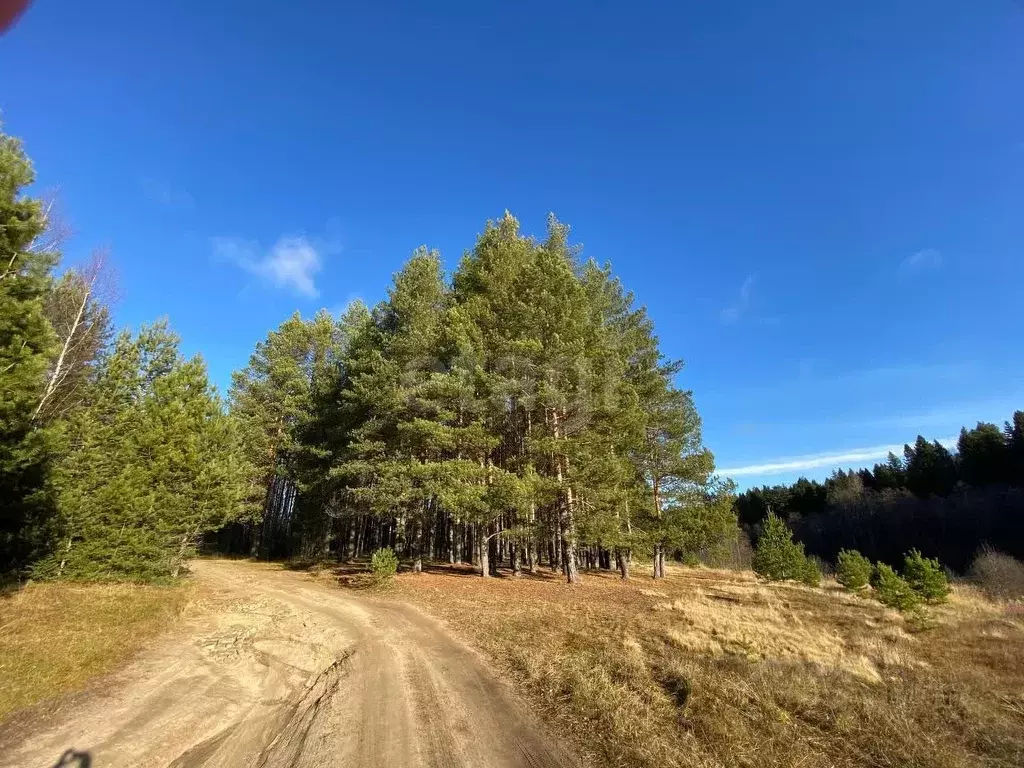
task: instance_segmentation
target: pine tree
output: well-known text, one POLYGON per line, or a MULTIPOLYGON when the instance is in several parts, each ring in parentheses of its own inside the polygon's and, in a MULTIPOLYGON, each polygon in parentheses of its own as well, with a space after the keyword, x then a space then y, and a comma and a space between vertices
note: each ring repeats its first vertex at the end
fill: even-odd
POLYGON ((1010 461, 1004 432, 995 424, 979 422, 973 430, 961 429, 957 447, 960 477, 967 484, 977 486, 1008 482, 1010 478, 1010 461))
POLYGON ((162 323, 143 328, 135 338, 124 331, 97 365, 85 402, 66 422, 66 451, 57 464, 55 481, 60 501, 60 544, 54 554, 40 563, 35 571, 41 576, 95 579, 122 578, 155 580, 176 577, 201 534, 216 529, 240 513, 247 471, 235 428, 208 384, 204 365, 200 359, 184 360, 178 351, 178 338, 162 323))
POLYGON ((938 440, 930 443, 920 435, 913 446, 905 445, 905 466, 907 487, 917 496, 924 497, 931 495, 946 496, 952 491, 957 481, 956 463, 949 451, 938 440))
POLYGON ((18 140, 0 132, 0 572, 19 572, 49 549, 54 540, 52 499, 49 487, 49 432, 33 422, 33 415, 44 392, 46 367, 55 339, 44 312, 55 255, 32 247, 45 228, 45 215, 39 200, 22 197, 22 190, 34 181, 33 169, 18 140))
POLYGON ((447 285, 437 253, 419 250, 396 276, 387 298, 362 320, 322 387, 314 387, 309 417, 297 431, 294 455, 301 457, 299 508, 322 509, 338 532, 343 557, 389 546, 419 567, 423 557, 446 553, 450 561, 472 560, 486 577, 501 561, 515 573, 538 568, 542 560, 575 582, 580 566, 610 568, 613 551, 624 576, 636 542, 698 550, 724 540, 736 530, 727 489, 711 484, 712 456, 701 446, 699 423, 690 395, 672 384, 679 367, 662 359, 650 320, 606 268, 580 262, 565 227, 552 218, 544 242, 522 236, 514 216, 488 224, 447 285), (665 488, 661 516, 650 511, 652 468, 665 488), (652 431, 658 431, 656 455, 652 466, 652 431))
POLYGON ((275 540, 289 537, 296 498, 296 457, 301 448, 295 438, 301 426, 311 418, 310 412, 314 382, 336 366, 340 338, 337 324, 327 311, 322 311, 309 321, 304 321, 297 312, 258 344, 246 368, 235 373, 229 397, 231 412, 237 422, 248 465, 252 468, 247 495, 248 502, 245 520, 249 529, 251 552, 255 555, 262 539, 263 553, 268 555, 275 540))
POLYGON ((1007 447, 1010 480, 1011 484, 1024 487, 1024 411, 1015 411, 1011 421, 1005 422, 1004 427, 1004 436, 1007 447))
POLYGON ((219 528, 240 515, 245 493, 245 466, 234 420, 229 417, 208 383, 205 365, 200 358, 179 362, 170 372, 155 381, 151 395, 143 401, 139 420, 138 455, 148 459, 145 470, 157 532, 167 553, 167 571, 176 578, 202 533, 219 528))

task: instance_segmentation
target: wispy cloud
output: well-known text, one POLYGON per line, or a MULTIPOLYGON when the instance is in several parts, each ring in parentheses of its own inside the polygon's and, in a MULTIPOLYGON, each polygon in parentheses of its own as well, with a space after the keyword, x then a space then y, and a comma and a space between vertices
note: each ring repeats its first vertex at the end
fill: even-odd
MULTIPOLYGON (((732 477, 781 474, 825 467, 861 466, 884 458, 891 452, 902 456, 903 444, 894 444, 832 452, 828 452, 792 457, 771 459, 763 463, 722 469, 718 471, 722 475, 732 477)), ((956 442, 955 438, 947 438, 938 441, 947 447, 952 447, 956 442)))
POLYGON ((313 241, 303 236, 281 237, 268 251, 263 252, 257 242, 229 237, 216 237, 212 240, 215 257, 227 261, 260 278, 274 287, 281 288, 309 297, 319 296, 314 277, 322 270, 324 247, 317 247, 313 241))
POLYGON ((726 324, 733 324, 739 321, 747 312, 750 306, 753 289, 755 282, 755 274, 750 274, 746 278, 741 286, 739 296, 736 302, 730 306, 721 310, 720 315, 721 321, 726 324))
POLYGON ((901 264, 900 271, 907 272, 918 272, 933 269, 939 269, 942 265, 942 256, 939 250, 927 248, 918 251, 905 258, 901 264))

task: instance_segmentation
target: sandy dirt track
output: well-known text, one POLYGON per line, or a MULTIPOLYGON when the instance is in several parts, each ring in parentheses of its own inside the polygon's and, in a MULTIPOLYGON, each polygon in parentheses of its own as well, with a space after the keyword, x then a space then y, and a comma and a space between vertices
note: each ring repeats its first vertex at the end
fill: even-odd
POLYGON ((552 767, 578 765, 566 746, 551 736, 476 654, 449 636, 441 625, 408 606, 358 596, 300 574, 242 562, 197 561, 193 569, 206 605, 100 686, 0 735, 0 767, 51 768, 69 747, 90 755, 92 768, 200 767, 317 768, 324 766, 552 767))

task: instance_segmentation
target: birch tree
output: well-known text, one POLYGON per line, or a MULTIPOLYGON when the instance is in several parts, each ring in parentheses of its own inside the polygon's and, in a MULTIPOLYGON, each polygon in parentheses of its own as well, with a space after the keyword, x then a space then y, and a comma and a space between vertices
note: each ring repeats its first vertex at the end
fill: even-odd
POLYGON ((33 414, 33 419, 40 423, 50 423, 66 414, 81 401, 89 367, 109 340, 111 327, 109 306, 114 296, 113 276, 108 265, 108 253, 104 250, 96 250, 83 267, 66 271, 52 286, 46 301, 46 315, 56 335, 53 355, 47 371, 43 392, 33 414))

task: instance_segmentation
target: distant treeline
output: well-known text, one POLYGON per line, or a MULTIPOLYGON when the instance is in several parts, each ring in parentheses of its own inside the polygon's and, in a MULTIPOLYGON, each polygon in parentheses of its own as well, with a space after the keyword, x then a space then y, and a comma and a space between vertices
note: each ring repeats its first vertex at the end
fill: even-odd
POLYGON ((1018 410, 1002 428, 990 423, 980 423, 974 428, 961 430, 955 454, 937 441, 930 442, 919 436, 913 445, 905 445, 903 458, 890 453, 887 460, 869 469, 837 471, 823 483, 802 478, 791 485, 764 486, 751 489, 738 496, 734 505, 740 522, 756 538, 769 508, 787 519, 808 552, 832 562, 841 548, 857 549, 872 559, 896 565, 902 561, 904 553, 914 547, 958 571, 965 571, 978 550, 986 546, 1024 558, 1024 412, 1018 410))

